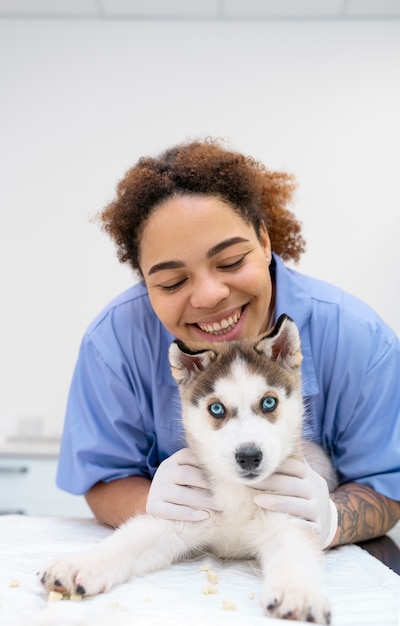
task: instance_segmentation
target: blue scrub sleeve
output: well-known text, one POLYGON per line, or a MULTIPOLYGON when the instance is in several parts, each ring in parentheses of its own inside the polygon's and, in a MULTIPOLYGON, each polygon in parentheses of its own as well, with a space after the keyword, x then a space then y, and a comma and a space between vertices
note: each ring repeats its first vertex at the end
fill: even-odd
POLYGON ((343 341, 343 335, 340 339, 335 369, 329 386, 330 390, 327 399, 327 407, 335 407, 334 411, 326 410, 325 414, 333 417, 324 424, 325 441, 329 441, 329 446, 342 483, 354 481, 369 486, 379 493, 400 502, 400 353, 399 342, 394 334, 379 326, 372 331, 365 325, 346 321, 346 331, 349 341, 343 341), (342 367, 337 366, 337 362, 342 363, 342 367))
POLYGON ((60 488, 75 494, 82 494, 99 481, 108 481, 134 475, 142 475, 150 478, 149 469, 156 461, 152 459, 155 442, 154 433, 146 431, 143 419, 144 411, 140 408, 131 377, 118 375, 107 365, 90 339, 87 335, 82 343, 70 389, 60 453, 56 483, 60 488))

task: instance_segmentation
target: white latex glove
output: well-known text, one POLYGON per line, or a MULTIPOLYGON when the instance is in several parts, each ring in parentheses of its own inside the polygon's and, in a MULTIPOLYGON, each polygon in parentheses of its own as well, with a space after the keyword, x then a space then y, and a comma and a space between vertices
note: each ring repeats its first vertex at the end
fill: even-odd
POLYGON ((336 506, 330 498, 327 484, 324 478, 314 471, 306 461, 289 458, 281 465, 273 475, 257 484, 253 487, 264 492, 254 497, 254 502, 262 508, 286 513, 310 523, 318 534, 320 538, 322 548, 326 549, 330 546, 336 533, 338 522, 338 516, 336 506))
POLYGON ((157 517, 181 521, 201 521, 208 518, 211 510, 218 510, 213 500, 213 496, 202 470, 197 466, 197 462, 193 454, 188 448, 184 448, 172 455, 161 463, 153 478, 148 496, 146 507, 146 512, 157 517))

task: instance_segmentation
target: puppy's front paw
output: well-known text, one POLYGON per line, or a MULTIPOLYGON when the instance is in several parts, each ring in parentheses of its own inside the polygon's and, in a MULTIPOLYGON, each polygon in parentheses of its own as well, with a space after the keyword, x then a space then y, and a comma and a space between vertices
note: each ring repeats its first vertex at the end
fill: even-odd
POLYGON ((62 559, 54 561, 38 574, 40 578, 41 583, 47 591, 56 591, 70 595, 76 594, 83 595, 94 595, 107 591, 112 585, 112 581, 107 577, 107 573, 103 571, 102 566, 89 556, 83 556, 81 555, 74 558, 62 559))
POLYGON ((273 587, 264 590, 263 597, 263 603, 268 616, 286 620, 299 621, 325 625, 331 624, 331 615, 329 605, 323 594, 315 590, 303 589, 300 586, 292 588, 284 587, 273 587))

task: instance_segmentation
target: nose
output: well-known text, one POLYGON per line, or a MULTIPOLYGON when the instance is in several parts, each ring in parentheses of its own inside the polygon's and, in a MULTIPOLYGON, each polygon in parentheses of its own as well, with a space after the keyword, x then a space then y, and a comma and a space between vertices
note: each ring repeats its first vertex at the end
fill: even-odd
POLYGON ((236 451, 235 458, 237 463, 242 471, 248 473, 254 472, 260 466, 263 456, 262 452, 256 445, 252 444, 247 444, 242 446, 236 451))
POLYGON ((228 297, 230 293, 229 287, 218 277, 209 274, 205 275, 200 276, 193 285, 190 301, 191 305, 195 308, 201 308, 212 309, 220 302, 228 297))

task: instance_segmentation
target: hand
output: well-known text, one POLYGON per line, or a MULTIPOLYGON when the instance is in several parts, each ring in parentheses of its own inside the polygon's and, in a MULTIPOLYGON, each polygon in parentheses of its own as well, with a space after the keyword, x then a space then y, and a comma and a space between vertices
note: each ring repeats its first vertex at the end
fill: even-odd
POLYGON ((208 518, 211 510, 218 510, 213 500, 213 496, 202 471, 197 465, 197 461, 193 454, 188 448, 184 448, 172 455, 161 463, 154 476, 151 484, 146 506, 146 512, 157 517, 181 521, 200 521, 208 518))
POLYGON ((330 498, 327 484, 324 478, 312 469, 306 460, 301 461, 290 457, 281 465, 273 475, 253 487, 264 492, 254 497, 254 502, 262 508, 287 513, 292 516, 299 518, 311 524, 318 533, 323 550, 328 548, 332 542, 337 530, 338 519, 336 506, 330 498))

